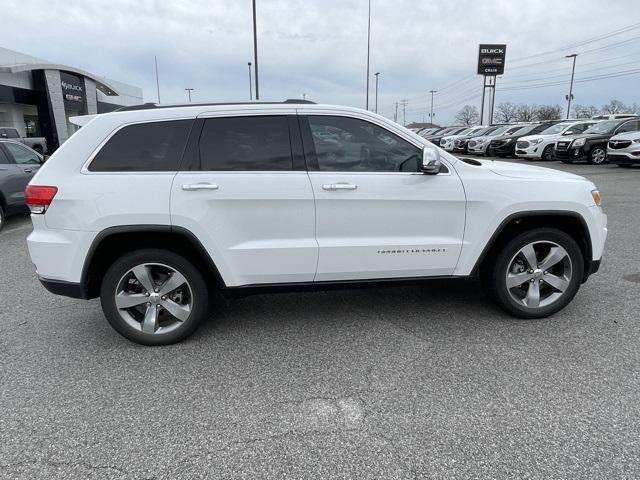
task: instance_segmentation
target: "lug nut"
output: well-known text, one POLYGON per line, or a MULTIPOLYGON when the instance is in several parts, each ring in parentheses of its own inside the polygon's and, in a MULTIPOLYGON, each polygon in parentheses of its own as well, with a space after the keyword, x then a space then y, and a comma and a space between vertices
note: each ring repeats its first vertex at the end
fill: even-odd
POLYGON ((155 288, 154 291, 156 293, 160 290, 157 288, 155 288))
POLYGON ((149 302, 148 301, 146 305, 149 306, 152 304, 149 302))
POLYGON ((529 274, 533 274, 535 272, 533 270, 529 270, 529 274))
POLYGON ((162 296, 162 300, 166 300, 166 296, 162 296))

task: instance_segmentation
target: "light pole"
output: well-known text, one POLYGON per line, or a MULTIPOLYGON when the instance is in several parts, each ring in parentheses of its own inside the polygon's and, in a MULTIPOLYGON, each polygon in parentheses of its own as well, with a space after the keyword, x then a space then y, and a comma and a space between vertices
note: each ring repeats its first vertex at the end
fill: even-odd
POLYGON ((188 100, 190 104, 191 102, 191 91, 195 90, 193 89, 195 88, 186 88, 183 90, 187 91, 188 95, 188 100))
POLYGON ((252 63, 250 62, 248 62, 249 80, 249 86, 250 96, 250 100, 253 100, 252 93, 252 82, 251 67, 252 63))
POLYGON ((569 95, 567 97, 568 103, 567 110, 567 114, 566 118, 568 119, 570 115, 570 109, 571 101, 573 97, 572 92, 572 90, 574 79, 575 68, 576 58, 578 54, 573 54, 569 55, 566 55, 565 58, 573 58, 572 71, 570 85, 569 95))
POLYGON ((368 0, 368 18, 367 41, 367 69, 366 76, 367 74, 366 87, 366 110, 370 109, 369 108, 369 86, 370 64, 370 42, 371 20, 371 0, 368 0))
POLYGON ((253 0, 253 25, 254 47, 254 60, 255 82, 256 100, 259 100, 259 87, 258 64, 257 38, 256 19, 256 0, 253 0))
POLYGON ((433 117, 434 115, 433 110, 434 94, 438 91, 432 90, 430 90, 431 97, 431 101, 430 118, 430 122, 433 126, 433 117))
POLYGON ((375 113, 378 113, 378 83, 380 72, 377 72, 374 74, 375 78, 375 113))

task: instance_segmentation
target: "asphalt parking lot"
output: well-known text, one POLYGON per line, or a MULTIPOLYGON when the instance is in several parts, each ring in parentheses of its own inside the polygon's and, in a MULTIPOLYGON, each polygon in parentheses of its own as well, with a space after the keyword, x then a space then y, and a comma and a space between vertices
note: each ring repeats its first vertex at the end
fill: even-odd
POLYGON ((547 166, 586 175, 600 187, 609 221, 609 238, 601 271, 590 279, 567 308, 552 318, 530 322, 510 318, 487 301, 474 281, 440 281, 421 286, 258 296, 218 303, 211 320, 189 340, 171 347, 147 348, 126 341, 109 327, 96 300, 88 302, 53 296, 38 284, 24 242, 31 228, 27 217, 9 219, 0 236, 0 473, 1 479, 174 478, 448 478, 640 478, 640 433, 640 168, 624 169, 614 166, 564 165, 553 162, 547 166))

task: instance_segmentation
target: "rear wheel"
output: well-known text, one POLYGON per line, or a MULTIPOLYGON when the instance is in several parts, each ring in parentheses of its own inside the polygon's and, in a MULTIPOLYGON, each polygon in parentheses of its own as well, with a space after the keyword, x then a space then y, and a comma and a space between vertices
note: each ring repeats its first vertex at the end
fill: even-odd
POLYGON ((596 147, 591 150, 589 157, 589 163, 597 165, 604 164, 606 161, 606 150, 602 147, 596 147))
POLYGON ((153 249, 146 249, 132 252, 121 257, 110 267, 103 279, 101 290, 101 300, 104 313, 111 326, 127 339, 145 345, 165 345, 179 342, 192 334, 206 316, 208 308, 208 297, 206 285, 201 274, 195 266, 183 257, 167 250, 153 249))
POLYGON ((573 298, 578 290, 583 276, 584 260, 580 249, 575 240, 565 233, 555 229, 535 229, 518 235, 501 249, 485 273, 484 281, 488 283, 489 291, 500 307, 514 316, 529 319, 546 317, 555 313, 565 307, 573 298))

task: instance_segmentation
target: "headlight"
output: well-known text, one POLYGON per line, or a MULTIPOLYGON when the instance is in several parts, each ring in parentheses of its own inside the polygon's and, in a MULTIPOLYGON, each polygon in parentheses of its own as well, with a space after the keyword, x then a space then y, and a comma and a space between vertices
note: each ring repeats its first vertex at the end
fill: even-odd
POLYGON ((640 143, 640 137, 632 140, 634 144, 635 143, 640 143))
POLYGON ((536 145, 542 142, 543 139, 542 138, 539 138, 531 140, 531 142, 529 142, 533 145, 536 145))
POLYGON ((593 200, 597 206, 601 206, 601 196, 599 191, 597 190, 592 190, 591 192, 593 200))
POLYGON ((584 145, 585 145, 586 139, 584 138, 579 138, 575 140, 574 140, 572 144, 573 147, 580 147, 584 145))

